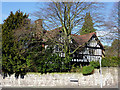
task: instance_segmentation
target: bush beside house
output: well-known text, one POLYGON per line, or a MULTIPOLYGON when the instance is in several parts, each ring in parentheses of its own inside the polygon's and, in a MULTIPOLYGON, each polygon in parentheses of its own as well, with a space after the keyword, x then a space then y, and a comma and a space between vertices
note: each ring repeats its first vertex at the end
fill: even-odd
POLYGON ((91 61, 90 63, 91 67, 92 65, 93 67, 98 69, 100 66, 99 61, 91 61))
MULTIPOLYGON (((120 65, 120 58, 116 57, 106 57, 102 59, 101 64, 102 67, 116 67, 120 65)), ((95 68, 98 69, 100 68, 100 64, 99 61, 91 61, 89 65, 90 66, 84 66, 82 69, 82 74, 84 75, 88 75, 93 74, 93 72, 95 68)))
POLYGON ((82 69, 82 74, 84 75, 88 75, 93 74, 94 68, 94 67, 90 65, 88 66, 84 66, 82 69))

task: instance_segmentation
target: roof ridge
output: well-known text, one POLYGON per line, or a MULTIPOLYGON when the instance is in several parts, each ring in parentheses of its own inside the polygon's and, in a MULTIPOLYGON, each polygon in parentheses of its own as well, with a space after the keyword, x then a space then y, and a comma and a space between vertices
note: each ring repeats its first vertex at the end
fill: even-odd
POLYGON ((96 32, 90 32, 92 33, 83 34, 83 35, 71 34, 72 35, 80 36, 84 36, 88 34, 96 34, 96 32))
POLYGON ((89 34, 96 34, 96 32, 92 32, 90 33, 85 34, 81 35, 78 36, 81 36, 89 34))

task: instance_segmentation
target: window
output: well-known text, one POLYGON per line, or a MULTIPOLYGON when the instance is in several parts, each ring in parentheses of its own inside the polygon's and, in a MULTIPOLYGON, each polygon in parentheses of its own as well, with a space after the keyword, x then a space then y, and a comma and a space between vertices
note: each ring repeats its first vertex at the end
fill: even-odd
POLYGON ((89 53, 90 55, 94 55, 95 54, 95 50, 93 49, 89 49, 89 53))

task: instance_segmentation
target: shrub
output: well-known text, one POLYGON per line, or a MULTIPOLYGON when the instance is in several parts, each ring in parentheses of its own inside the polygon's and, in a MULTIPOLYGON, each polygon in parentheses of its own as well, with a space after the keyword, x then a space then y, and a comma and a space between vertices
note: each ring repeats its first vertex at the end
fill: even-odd
POLYGON ((73 64, 71 70, 69 71, 74 72, 75 72, 75 67, 76 69, 75 64, 73 64))
POLYGON ((103 67, 110 67, 110 62, 109 58, 102 58, 101 65, 103 67))
POLYGON ((118 66, 119 60, 119 58, 117 57, 111 57, 110 60, 110 66, 114 67, 118 66))
POLYGON ((65 58, 61 58, 58 54, 53 54, 46 56, 42 56, 42 60, 41 57, 39 61, 38 59, 39 62, 37 62, 37 68, 38 72, 42 73, 41 74, 49 72, 49 73, 54 72, 60 72, 65 71, 69 71, 70 67, 70 59, 72 58, 70 58, 66 60, 65 58))
POLYGON ((75 70, 77 72, 81 72, 81 69, 78 65, 75 70))
POLYGON ((71 69, 70 72, 81 72, 81 68, 79 66, 75 67, 75 64, 73 64, 71 69))
POLYGON ((102 67, 115 67, 119 65, 120 59, 120 58, 113 56, 115 57, 107 57, 103 58, 101 63, 102 65, 102 67))
POLYGON ((85 75, 89 75, 93 73, 94 69, 94 67, 92 66, 84 66, 82 69, 82 74, 85 75))
POLYGON ((53 72, 57 71, 55 72, 61 71, 61 63, 59 62, 63 61, 60 59, 62 58, 57 55, 53 54, 54 55, 51 55, 47 57, 46 56, 43 58, 44 59, 40 61, 42 62, 40 66, 41 68, 41 70, 38 71, 45 73, 49 72, 53 72), (43 67, 41 67, 41 66, 42 66, 43 67))
POLYGON ((64 72, 69 71, 70 71, 71 66, 70 63, 70 61, 73 59, 70 57, 66 57, 68 58, 62 58, 61 62, 59 63, 61 63, 61 67, 58 68, 61 68, 61 71, 66 71, 64 72))
POLYGON ((95 68, 99 68, 100 66, 99 61, 91 61, 90 64, 92 66, 95 68))

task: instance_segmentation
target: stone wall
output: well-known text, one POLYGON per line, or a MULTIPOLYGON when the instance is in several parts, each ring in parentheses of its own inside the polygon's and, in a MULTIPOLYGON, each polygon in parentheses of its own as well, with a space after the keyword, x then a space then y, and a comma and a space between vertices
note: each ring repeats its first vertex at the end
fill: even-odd
MULTIPOLYGON (((101 80, 99 70, 95 70, 94 74, 86 76, 84 76, 80 73, 62 73, 62 74, 60 73, 56 74, 58 73, 44 74, 43 75, 36 73, 37 74, 33 73, 29 73, 26 75, 25 75, 24 79, 19 78, 17 79, 13 76, 15 75, 13 75, 9 77, 4 78, 6 79, 1 79, 4 77, 0 76, 0 80, 2 87, 28 87, 26 86, 35 87, 33 86, 38 87, 86 87, 84 88, 89 87, 100 87, 100 82, 101 80), (77 82, 70 82, 70 79, 76 79, 79 81, 77 82)), ((116 68, 102 68, 102 83, 103 87, 115 87, 113 88, 117 87, 118 79, 118 69, 116 68)))

